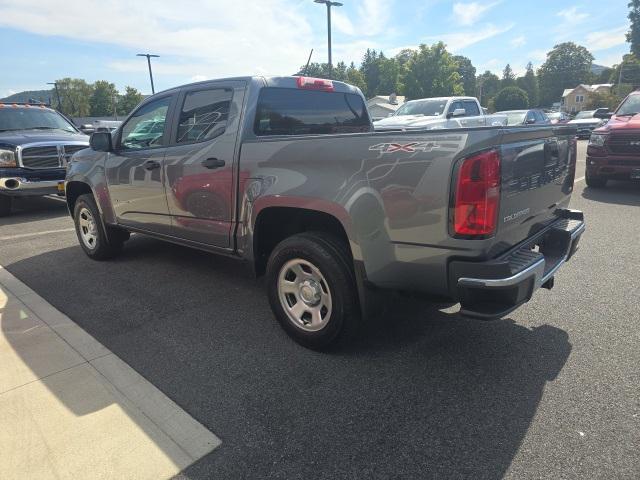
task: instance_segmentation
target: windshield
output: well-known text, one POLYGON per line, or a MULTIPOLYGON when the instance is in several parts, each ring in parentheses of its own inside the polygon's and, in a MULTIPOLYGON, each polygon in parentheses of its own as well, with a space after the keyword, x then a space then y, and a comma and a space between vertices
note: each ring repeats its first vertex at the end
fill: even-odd
POLYGON ((616 115, 630 115, 640 113, 640 95, 631 95, 621 104, 616 113, 616 115))
POLYGON ((594 111, 580 111, 575 117, 576 120, 581 119, 586 119, 593 118, 594 111))
POLYGON ((0 131, 39 129, 56 129, 71 132, 77 132, 76 128, 55 111, 38 107, 31 107, 27 108, 23 107, 2 107, 0 110, 0 131))
POLYGON ((507 118, 507 125, 516 125, 523 124, 525 120, 526 111, 522 111, 520 112, 500 112, 498 113, 506 114, 507 118))
POLYGON ((562 113, 558 112, 553 112, 551 113, 547 113, 548 118, 552 120, 557 119, 559 119, 558 120, 562 118, 562 113))
POLYGON ((446 100, 416 100, 407 102, 396 111, 395 116, 418 115, 431 116, 435 116, 443 114, 446 104, 446 100))

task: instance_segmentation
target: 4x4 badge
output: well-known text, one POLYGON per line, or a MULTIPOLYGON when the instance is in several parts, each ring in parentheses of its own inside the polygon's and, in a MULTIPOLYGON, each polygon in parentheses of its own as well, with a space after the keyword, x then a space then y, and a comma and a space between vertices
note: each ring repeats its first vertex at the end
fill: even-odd
POLYGON ((413 153, 417 151, 428 152, 440 147, 433 142, 413 142, 405 144, 395 143, 381 143, 369 147, 369 151, 379 151, 384 154, 385 153, 404 152, 413 153))

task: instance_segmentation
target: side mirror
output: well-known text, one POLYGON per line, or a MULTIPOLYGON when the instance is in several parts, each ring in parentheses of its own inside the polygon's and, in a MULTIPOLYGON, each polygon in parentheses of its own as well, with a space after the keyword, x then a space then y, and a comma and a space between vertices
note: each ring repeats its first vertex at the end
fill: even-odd
POLYGON ((90 138, 90 147, 95 151, 105 152, 109 152, 113 150, 112 141, 112 137, 110 132, 94 132, 90 138))
POLYGON ((525 124, 535 124, 536 120, 533 118, 529 118, 525 120, 525 124))
POLYGON ((463 108, 456 108, 456 109, 451 112, 451 111, 448 113, 447 118, 465 116, 466 114, 466 110, 463 108))
POLYGON ((610 109, 606 108, 598 108, 594 113, 594 118, 605 119, 609 119, 612 117, 613 113, 608 110, 610 109))
POLYGON ((395 113, 390 113, 386 116, 388 117, 392 117, 394 114, 395 113))

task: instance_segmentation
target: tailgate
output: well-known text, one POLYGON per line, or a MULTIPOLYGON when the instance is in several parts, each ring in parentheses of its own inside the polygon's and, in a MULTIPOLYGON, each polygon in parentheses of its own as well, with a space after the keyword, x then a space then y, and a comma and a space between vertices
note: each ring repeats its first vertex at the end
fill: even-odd
POLYGON ((501 144, 501 161, 502 188, 498 224, 497 239, 507 247, 516 244, 535 233, 556 218, 556 211, 560 208, 567 208, 573 188, 576 160, 576 152, 575 129, 570 127, 523 127, 520 128, 505 129, 501 144))

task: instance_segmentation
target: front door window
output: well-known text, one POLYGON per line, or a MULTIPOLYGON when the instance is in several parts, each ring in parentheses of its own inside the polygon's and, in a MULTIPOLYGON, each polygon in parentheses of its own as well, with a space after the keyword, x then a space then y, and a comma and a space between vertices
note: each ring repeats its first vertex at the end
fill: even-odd
POLYGON ((165 137, 165 123, 168 110, 171 101, 171 97, 167 96, 151 102, 138 109, 122 128, 121 145, 121 149, 132 150, 136 150, 163 146, 165 137))

